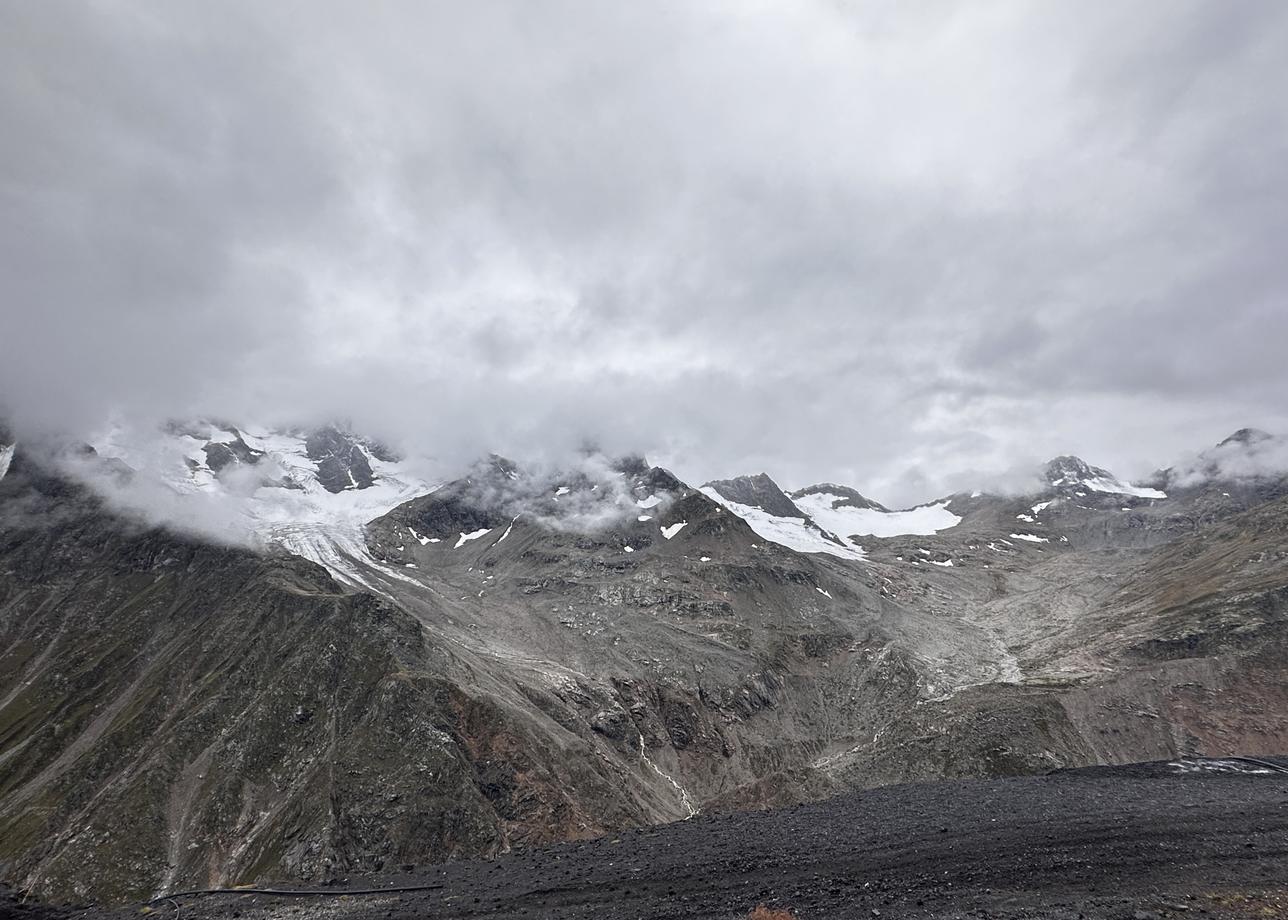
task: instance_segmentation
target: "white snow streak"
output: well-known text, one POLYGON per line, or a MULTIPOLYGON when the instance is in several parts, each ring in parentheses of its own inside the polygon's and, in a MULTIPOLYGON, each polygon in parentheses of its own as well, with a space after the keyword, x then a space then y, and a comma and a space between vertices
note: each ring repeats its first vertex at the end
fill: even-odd
POLYGON ((483 528, 470 533, 466 533, 462 532, 459 539, 453 548, 459 548, 469 541, 477 539, 485 535, 490 532, 491 528, 483 528))
POLYGON ((669 783, 678 793, 682 807, 686 810, 686 820, 697 815, 698 811, 694 805, 688 792, 676 780, 666 773, 653 761, 647 756, 643 735, 639 733, 639 748, 641 758, 650 768, 669 783))

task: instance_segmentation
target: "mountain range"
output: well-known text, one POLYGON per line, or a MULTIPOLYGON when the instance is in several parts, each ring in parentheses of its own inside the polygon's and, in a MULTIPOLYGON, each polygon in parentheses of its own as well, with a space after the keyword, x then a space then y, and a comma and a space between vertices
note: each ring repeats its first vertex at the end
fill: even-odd
POLYGON ((340 426, 280 431, 206 420, 172 424, 141 442, 117 433, 55 450, 0 433, 0 867, 4 881, 47 898, 121 900, 182 888, 290 877, 315 880, 570 839, 712 813, 814 801, 848 790, 912 780, 1041 773, 1055 768, 1201 755, 1272 754, 1288 751, 1288 482, 1283 439, 1249 428, 1137 484, 1069 455, 1051 460, 1028 495, 962 492, 897 511, 831 482, 786 491, 764 473, 692 485, 640 458, 587 453, 559 468, 488 456, 452 482, 426 481, 394 449, 340 426))

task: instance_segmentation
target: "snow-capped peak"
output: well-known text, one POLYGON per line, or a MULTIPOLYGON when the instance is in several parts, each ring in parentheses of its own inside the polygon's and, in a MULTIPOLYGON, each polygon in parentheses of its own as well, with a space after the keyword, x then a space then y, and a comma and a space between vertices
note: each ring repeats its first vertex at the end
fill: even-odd
POLYGON ((1153 488, 1133 485, 1117 477, 1107 470, 1089 464, 1077 456, 1066 455, 1053 458, 1045 467, 1045 478, 1052 489, 1064 492, 1095 492, 1127 495, 1140 498, 1159 499, 1166 498, 1166 492, 1153 488))
POLYGON ((881 504, 870 499, 863 495, 857 490, 850 487, 831 483, 819 483, 797 490, 790 495, 795 500, 807 499, 811 495, 822 494, 828 496, 833 508, 846 507, 871 510, 889 514, 891 510, 881 504))
POLYGON ((201 528, 206 521, 219 539, 279 546, 326 566, 343 579, 351 563, 345 556, 364 555, 361 533, 364 524, 412 498, 433 491, 438 485, 421 478, 381 444, 334 426, 312 429, 282 429, 235 425, 228 422, 201 421, 192 423, 172 423, 153 433, 113 427, 92 442, 98 456, 127 466, 134 481, 112 490, 117 501, 181 526, 201 528))
POLYGON ((1254 428, 1242 428, 1220 442, 1216 447, 1221 448, 1237 445, 1250 446, 1275 440, 1275 436, 1263 430, 1254 428))
POLYGON ((1225 487, 1233 483, 1250 483, 1279 480, 1288 474, 1288 439, 1254 428, 1242 428, 1212 447, 1155 474, 1155 480, 1172 488, 1188 488, 1211 483, 1225 487))
POLYGON ((702 491, 745 520, 756 533, 768 540, 802 552, 823 553, 852 558, 863 558, 861 538, 865 536, 886 537, 905 535, 928 535, 956 526, 962 519, 948 509, 949 500, 932 503, 901 511, 892 511, 865 497, 853 488, 831 484, 816 484, 788 494, 764 473, 708 483, 702 491))
POLYGON ((760 510, 777 517, 802 518, 807 517, 793 502, 791 497, 770 477, 763 473, 740 476, 730 479, 707 482, 703 488, 712 490, 728 501, 760 510))

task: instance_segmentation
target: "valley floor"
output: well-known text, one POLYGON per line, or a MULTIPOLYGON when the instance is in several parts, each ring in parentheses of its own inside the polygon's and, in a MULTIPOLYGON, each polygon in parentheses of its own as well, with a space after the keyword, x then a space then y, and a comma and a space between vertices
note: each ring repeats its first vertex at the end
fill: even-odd
MULTIPOLYGON (((816 918, 1003 918, 1163 920, 1176 917, 1288 918, 1288 773, 1239 761, 1191 761, 1058 772, 1044 777, 937 782, 889 787, 782 810, 698 818, 587 842, 529 849, 492 860, 463 861, 332 887, 321 897, 286 898, 246 894, 180 898, 151 905, 155 917, 263 920, 300 917, 367 918, 554 918, 722 920, 744 917, 758 904, 788 909, 801 920, 816 918), (387 895, 343 895, 341 888, 429 886, 429 890, 387 895)), ((138 905, 118 911, 74 911, 81 918, 139 917, 138 905)))

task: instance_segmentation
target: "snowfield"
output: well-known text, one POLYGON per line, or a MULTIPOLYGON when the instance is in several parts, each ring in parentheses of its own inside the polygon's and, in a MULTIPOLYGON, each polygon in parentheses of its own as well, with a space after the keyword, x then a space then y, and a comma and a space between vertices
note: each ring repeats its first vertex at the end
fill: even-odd
POLYGON ((779 517, 755 507, 740 504, 726 499, 713 488, 705 487, 700 491, 746 522, 756 534, 769 541, 800 552, 811 553, 824 553, 848 559, 864 559, 865 555, 861 547, 848 541, 840 543, 828 538, 818 526, 811 527, 804 519, 779 517))
POLYGON ((961 522, 962 518, 948 510, 949 500, 901 511, 885 512, 848 506, 832 507, 842 497, 820 491, 794 500, 797 507, 807 514, 822 528, 843 537, 854 535, 868 535, 878 537, 889 537, 905 535, 929 535, 952 528, 961 522))
MULTIPOLYGON (((207 464, 203 439, 187 434, 158 433, 155 437, 137 438, 115 427, 92 442, 101 457, 119 459, 137 472, 137 483, 112 493, 118 502, 146 511, 160 501, 189 510, 196 526, 217 530, 220 539, 266 546, 277 546, 323 565, 344 583, 366 585, 355 559, 373 566, 361 534, 365 524, 412 498, 432 492, 441 484, 418 478, 401 463, 384 461, 361 447, 375 479, 368 488, 328 492, 317 479, 317 464, 308 457, 304 435, 252 427, 240 430, 245 445, 266 455, 255 465, 233 465, 216 474, 207 464)), ((237 434, 211 425, 211 442, 232 443, 237 434)), ((419 543, 436 542, 412 532, 419 543)))
POLYGON ((865 554, 856 536, 890 537, 904 535, 930 535, 956 526, 963 519, 948 509, 949 500, 900 511, 888 512, 844 505, 832 507, 844 497, 825 492, 814 493, 791 500, 809 519, 777 516, 757 507, 744 505, 725 498, 714 488, 704 487, 701 491, 747 522, 756 533, 768 540, 800 552, 828 554, 844 558, 863 559, 865 554))
POLYGON ((1166 499, 1166 492, 1154 488, 1134 486, 1124 481, 1111 476, 1083 477, 1075 480, 1057 480, 1052 482, 1052 486, 1069 485, 1080 486, 1092 491, 1111 494, 1120 494, 1149 499, 1166 499))
POLYGON ((468 533, 463 532, 459 534, 459 538, 453 548, 459 548, 467 542, 481 538, 490 532, 491 528, 482 528, 468 533))

